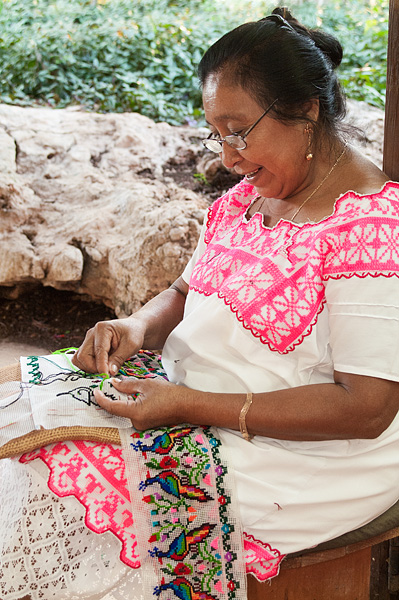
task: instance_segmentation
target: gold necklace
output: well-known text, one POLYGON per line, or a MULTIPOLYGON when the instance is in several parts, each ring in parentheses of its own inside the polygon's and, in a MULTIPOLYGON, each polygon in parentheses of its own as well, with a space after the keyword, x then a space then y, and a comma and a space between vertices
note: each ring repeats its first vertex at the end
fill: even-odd
MULTIPOLYGON (((325 182, 331 174, 340 161, 343 156, 345 152, 347 147, 347 143, 345 143, 344 147, 334 164, 326 175, 319 184, 312 192, 300 205, 296 210, 290 220, 293 221, 300 211, 305 205, 316 193, 325 182)), ((260 212, 267 198, 263 198, 262 202, 256 212, 260 212)), ((259 195, 256 199, 261 198, 259 195)))
POLYGON ((344 147, 334 164, 326 175, 315 189, 300 205, 294 213, 290 220, 293 221, 300 211, 304 206, 316 193, 325 182, 331 174, 340 161, 344 154, 346 150, 347 146, 346 142, 344 146, 344 147))

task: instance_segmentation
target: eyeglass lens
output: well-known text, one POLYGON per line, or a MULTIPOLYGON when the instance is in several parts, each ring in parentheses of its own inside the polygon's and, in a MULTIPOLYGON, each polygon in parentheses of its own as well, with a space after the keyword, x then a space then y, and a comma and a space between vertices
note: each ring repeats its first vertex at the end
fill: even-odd
POLYGON ((272 103, 265 111, 257 120, 246 132, 244 135, 228 135, 222 140, 212 139, 211 136, 201 141, 205 147, 213 152, 218 153, 222 152, 222 143, 225 142, 231 147, 237 150, 244 150, 247 146, 245 139, 248 135, 260 121, 271 109, 278 100, 277 97, 272 103))
MULTIPOLYGON (((223 139, 230 146, 238 150, 246 149, 246 143, 241 136, 230 135, 223 139)), ((214 152, 219 153, 222 151, 222 143, 215 139, 207 139, 202 141, 206 148, 214 152)))

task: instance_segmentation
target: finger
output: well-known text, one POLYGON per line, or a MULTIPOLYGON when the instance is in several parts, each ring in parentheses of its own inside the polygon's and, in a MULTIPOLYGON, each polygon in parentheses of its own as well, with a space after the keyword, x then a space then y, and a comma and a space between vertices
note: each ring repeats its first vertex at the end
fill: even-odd
POLYGON ((86 335, 84 342, 82 344, 72 357, 71 360, 74 365, 80 369, 85 372, 93 373, 97 372, 97 367, 95 358, 93 350, 93 330, 89 330, 86 335))
POLYGON ((114 336, 113 329, 109 326, 107 322, 99 322, 87 332, 86 336, 83 343, 73 357, 72 362, 79 368, 86 372, 99 373, 108 373, 108 356, 114 336))
POLYGON ((134 355, 138 348, 132 348, 132 344, 130 339, 125 340, 123 337, 120 344, 117 348, 115 352, 110 355, 109 360, 109 371, 110 375, 116 375, 123 364, 123 363, 133 355, 134 355))
POLYGON ((124 377, 122 378, 111 378, 110 381, 113 387, 119 391, 123 393, 128 394, 140 393, 142 390, 142 385, 145 380, 138 379, 134 377, 124 377))
POLYGON ((112 347, 117 347, 119 341, 117 335, 112 326, 110 326, 105 323, 99 322, 94 329, 94 351, 96 366, 96 373, 105 373, 109 374, 110 372, 109 354, 112 347))
POLYGON ((104 409, 111 414, 118 416, 124 417, 131 418, 131 413, 135 404, 134 400, 130 397, 126 395, 126 400, 112 400, 103 394, 97 387, 94 391, 94 395, 96 400, 100 407, 104 409))
POLYGON ((108 378, 103 381, 99 388, 106 397, 112 401, 116 401, 120 400, 125 403, 128 396, 131 401, 132 397, 135 400, 138 395, 133 389, 130 391, 122 391, 118 389, 115 385, 115 378, 108 378))
POLYGON ((154 381, 158 382, 162 385, 165 381, 164 378, 156 375, 153 375, 148 377, 142 378, 143 377, 138 378, 133 376, 131 377, 114 377, 110 379, 110 381, 114 387, 120 391, 128 394, 139 393, 144 393, 152 385, 154 381))

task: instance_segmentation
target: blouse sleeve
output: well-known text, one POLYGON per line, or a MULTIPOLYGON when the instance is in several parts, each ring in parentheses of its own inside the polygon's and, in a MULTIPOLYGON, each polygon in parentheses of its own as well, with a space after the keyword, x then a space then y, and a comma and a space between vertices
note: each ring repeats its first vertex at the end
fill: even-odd
POLYGON ((380 193, 359 198, 353 193, 347 194, 342 206, 342 218, 340 223, 340 213, 325 231, 320 249, 326 249, 323 269, 325 286, 325 297, 329 313, 330 336, 329 340, 335 370, 399 381, 399 254, 398 247, 399 225, 399 184, 387 183, 380 193))
POLYGON ((399 279, 397 275, 385 276, 370 276, 330 279, 326 282, 326 297, 329 314, 330 336, 330 345, 335 370, 350 373, 371 376, 390 380, 399 381, 399 279))

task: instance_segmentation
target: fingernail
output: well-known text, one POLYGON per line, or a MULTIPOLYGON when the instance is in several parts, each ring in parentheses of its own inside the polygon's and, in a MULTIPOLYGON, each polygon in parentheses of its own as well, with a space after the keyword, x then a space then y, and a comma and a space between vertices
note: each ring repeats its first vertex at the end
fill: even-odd
POLYGON ((122 382, 122 379, 117 377, 114 377, 110 379, 111 383, 118 383, 122 382))
POLYGON ((110 370, 111 374, 116 374, 118 371, 119 370, 117 366, 115 365, 111 365, 110 370))

